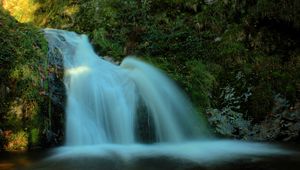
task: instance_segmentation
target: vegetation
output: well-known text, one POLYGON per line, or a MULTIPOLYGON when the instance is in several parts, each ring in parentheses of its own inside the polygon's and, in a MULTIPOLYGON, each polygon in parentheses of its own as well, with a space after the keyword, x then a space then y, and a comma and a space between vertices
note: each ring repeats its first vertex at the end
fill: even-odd
MULTIPOLYGON (((71 30, 81 33, 88 34, 95 49, 100 55, 113 57, 117 62, 128 55, 136 55, 166 71, 188 94, 199 110, 205 113, 217 133, 230 137, 265 140, 274 140, 299 139, 299 127, 291 125, 292 129, 287 135, 279 135, 286 132, 285 126, 299 123, 299 119, 300 65, 299 32, 300 26, 300 2, 295 0, 276 1, 270 0, 237 0, 233 1, 223 0, 164 0, 160 1, 146 0, 27 0, 22 4, 13 1, 3 0, 3 6, 19 21, 27 24, 21 24, 14 20, 1 7, 0 32, 1 43, 0 56, 0 71, 3 89, 7 87, 14 92, 14 97, 1 97, 1 108, 6 109, 1 111, 1 115, 8 114, 11 107, 16 108, 26 102, 27 112, 33 115, 41 112, 40 107, 46 105, 47 101, 53 101, 39 95, 42 88, 47 91, 47 87, 41 87, 39 65, 44 70, 46 62, 45 57, 46 52, 45 43, 38 32, 37 27, 43 28, 48 27, 71 30), (259 127, 264 127, 264 130, 277 129, 276 134, 272 139, 267 137, 266 133, 259 131, 259 127), (286 101, 284 107, 278 110, 278 95, 281 101, 286 101), (298 115, 291 119, 284 118, 283 114, 298 115), (279 120, 285 120, 276 126, 267 126, 279 120), (23 12, 15 7, 28 4, 23 12), (33 83, 37 88, 31 88, 33 83), (21 100, 15 100, 17 96, 21 100)), ((21 121, 13 117, 7 117, 4 122, 15 121, 21 121)), ((6 123, 20 125, 19 129, 25 129, 21 122, 6 123)), ((57 115, 52 123, 58 122, 63 117, 57 115)), ((35 124, 26 133, 36 128, 41 132, 40 128, 35 124)), ((2 123, 5 116, 1 116, 2 123)), ((4 128, 1 122, 0 128, 4 128)))
POLYGON ((47 53, 47 44, 42 35, 40 29, 32 25, 19 23, 5 11, 1 6, 0 11, 0 25, 1 29, 0 34, 0 88, 0 139, 0 148, 4 148, 11 151, 16 150, 25 150, 29 147, 33 147, 44 144, 47 133, 47 130, 50 130, 49 124, 50 120, 48 109, 47 108, 53 107, 48 105, 51 101, 49 95, 45 94, 49 91, 48 83, 50 78, 47 78, 50 73, 46 55, 47 53))

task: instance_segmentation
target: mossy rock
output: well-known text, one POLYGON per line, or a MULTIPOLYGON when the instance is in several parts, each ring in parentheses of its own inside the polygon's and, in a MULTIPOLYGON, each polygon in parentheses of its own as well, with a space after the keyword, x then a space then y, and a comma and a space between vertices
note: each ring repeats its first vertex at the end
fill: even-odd
POLYGON ((29 146, 34 147, 42 143, 38 136, 44 136, 43 131, 45 128, 45 121, 49 119, 48 112, 50 98, 45 92, 49 92, 48 81, 49 70, 47 55, 47 44, 41 31, 39 28, 30 24, 26 24, 20 23, 8 14, 0 5, 0 67, 0 121, 1 139, 5 139, 1 143, 5 145, 7 150, 26 150, 29 146), (3 135, 11 130, 12 135, 8 136, 3 135), (16 146, 16 144, 20 144, 19 140, 20 138, 22 146, 16 146))

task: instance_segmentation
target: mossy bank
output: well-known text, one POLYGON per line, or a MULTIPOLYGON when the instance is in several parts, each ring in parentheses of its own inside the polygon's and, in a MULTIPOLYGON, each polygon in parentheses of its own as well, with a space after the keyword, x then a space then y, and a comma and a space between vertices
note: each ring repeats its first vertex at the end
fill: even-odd
POLYGON ((48 136, 54 134, 53 119, 58 116, 62 111, 53 110, 54 106, 49 95, 49 84, 52 71, 47 58, 47 44, 40 29, 30 24, 23 24, 14 19, 9 13, 0 6, 0 93, 0 148, 8 151, 25 150, 36 147, 46 145, 55 138, 48 136))

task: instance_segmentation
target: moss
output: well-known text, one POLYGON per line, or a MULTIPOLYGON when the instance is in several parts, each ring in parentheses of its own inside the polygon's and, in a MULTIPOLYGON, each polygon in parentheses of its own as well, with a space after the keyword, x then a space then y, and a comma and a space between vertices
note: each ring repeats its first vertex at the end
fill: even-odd
POLYGON ((0 71, 1 76, 0 81, 1 86, 5 87, 1 97, 0 121, 1 119, 0 129, 5 132, 6 131, 12 130, 14 134, 7 138, 6 150, 22 150, 27 149, 28 143, 33 142, 28 137, 27 131, 31 131, 31 129, 42 129, 43 126, 40 120, 42 119, 42 112, 41 108, 47 99, 39 93, 43 90, 42 82, 43 76, 39 69, 41 67, 45 67, 42 62, 48 59, 46 58, 47 50, 47 44, 38 28, 29 24, 24 24, 20 23, 13 18, 0 6, 0 47, 0 64, 2 69, 0 71))
POLYGON ((40 143, 39 134, 40 134, 40 130, 37 128, 33 128, 29 133, 29 140, 31 143, 31 145, 36 146, 40 143))
POLYGON ((215 79, 215 78, 207 69, 205 64, 199 61, 192 60, 187 63, 188 71, 189 69, 189 74, 186 75, 187 79, 185 82, 187 82, 188 87, 187 91, 191 93, 192 100, 196 103, 199 108, 208 108, 212 105, 210 103, 211 93, 215 79))

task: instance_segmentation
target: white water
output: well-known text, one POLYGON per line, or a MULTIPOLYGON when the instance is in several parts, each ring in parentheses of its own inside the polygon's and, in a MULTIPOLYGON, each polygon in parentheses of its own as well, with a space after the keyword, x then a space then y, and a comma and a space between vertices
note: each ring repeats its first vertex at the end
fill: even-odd
POLYGON ((66 124, 66 145, 82 145, 112 143, 123 144, 132 144, 137 142, 136 125, 138 123, 136 113, 142 102, 143 103, 153 119, 155 127, 156 142, 180 142, 201 137, 207 135, 207 129, 199 123, 199 119, 190 103, 176 85, 157 69, 152 66, 134 58, 127 58, 118 66, 104 60, 95 54, 85 35, 78 35, 72 32, 45 29, 46 35, 49 43, 50 50, 57 49, 62 53, 65 71, 65 84, 67 93, 66 124))
POLYGON ((72 156, 77 155, 96 155, 101 156, 112 152, 121 155, 127 159, 145 155, 163 155, 186 159, 198 162, 229 159, 247 155, 259 155, 287 153, 277 148, 266 144, 249 143, 234 141, 223 141, 209 138, 209 130, 195 111, 192 105, 181 90, 168 78, 159 70, 154 67, 139 60, 131 57, 124 59, 120 66, 111 63, 104 60, 96 54, 90 44, 86 35, 81 35, 71 32, 61 30, 45 29, 45 35, 49 43, 49 48, 51 55, 58 54, 53 51, 58 51, 63 58, 65 73, 64 81, 67 93, 66 120, 66 146, 58 150, 55 158, 72 156), (139 144, 139 135, 137 132, 137 126, 139 122, 137 117, 138 111, 141 105, 145 106, 145 113, 153 123, 156 144, 152 145, 139 144))

